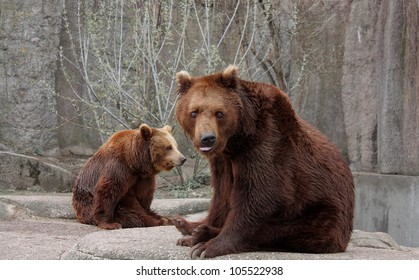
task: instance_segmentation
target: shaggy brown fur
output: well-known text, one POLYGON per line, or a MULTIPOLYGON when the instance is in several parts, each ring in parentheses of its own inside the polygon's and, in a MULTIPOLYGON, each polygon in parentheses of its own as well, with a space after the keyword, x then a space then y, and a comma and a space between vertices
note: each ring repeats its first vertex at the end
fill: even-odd
POLYGON ((186 71, 177 74, 179 99, 175 110, 178 121, 192 141, 194 147, 209 160, 212 179, 211 183, 214 193, 207 218, 200 222, 189 222, 180 217, 175 220, 175 225, 185 236, 179 239, 178 244, 193 247, 191 253, 192 257, 213 257, 226 254, 257 250, 284 250, 315 253, 329 253, 345 251, 349 241, 353 226, 354 198, 354 187, 352 175, 346 161, 336 147, 321 133, 297 115, 293 109, 287 95, 272 85, 242 80, 237 75, 237 67, 231 66, 222 72, 207 76, 192 78, 186 71))
POLYGON ((155 213, 150 208, 156 186, 155 175, 164 170, 168 171, 174 167, 183 164, 186 159, 177 149, 177 144, 171 135, 171 129, 168 125, 161 129, 152 128, 144 124, 137 130, 126 130, 115 133, 86 163, 80 172, 73 188, 73 208, 80 223, 93 224, 103 229, 109 229, 156 226, 169 224, 169 219, 155 213))

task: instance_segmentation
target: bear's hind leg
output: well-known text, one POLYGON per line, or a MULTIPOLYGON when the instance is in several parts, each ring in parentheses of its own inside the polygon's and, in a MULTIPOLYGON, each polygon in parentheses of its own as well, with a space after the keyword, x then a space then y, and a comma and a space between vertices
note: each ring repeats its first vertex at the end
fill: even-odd
POLYGON ((296 228, 297 232, 296 234, 295 229, 292 230, 294 233, 280 239, 279 245, 281 248, 295 252, 314 253, 333 253, 344 252, 347 246, 347 242, 342 242, 337 230, 333 230, 331 229, 327 231, 312 229, 314 228, 306 228, 301 226, 296 228))
POLYGON ((122 225, 122 228, 147 227, 166 225, 167 221, 163 218, 157 215, 153 215, 148 213, 130 193, 129 191, 128 194, 122 198, 120 202, 117 206, 115 210, 114 216, 116 221, 122 225))
POLYGON ((293 221, 275 224, 263 224, 255 236, 255 240, 261 250, 283 250, 296 252, 313 253, 335 253, 345 251, 351 235, 352 229, 351 225, 342 224, 342 219, 332 215, 327 216, 323 213, 314 218, 313 215, 293 221))
POLYGON ((160 226, 164 225, 164 221, 160 219, 157 219, 149 215, 140 207, 133 207, 129 208, 123 207, 118 207, 115 212, 115 220, 122 225, 122 228, 146 227, 160 226))

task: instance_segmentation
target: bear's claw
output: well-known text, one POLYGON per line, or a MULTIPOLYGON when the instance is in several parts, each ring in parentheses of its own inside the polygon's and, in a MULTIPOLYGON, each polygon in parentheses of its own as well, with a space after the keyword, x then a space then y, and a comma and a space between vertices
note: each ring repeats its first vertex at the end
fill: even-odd
POLYGON ((191 257, 191 259, 204 259, 206 254, 206 247, 204 242, 202 242, 197 244, 193 247, 192 247, 190 255, 191 257))

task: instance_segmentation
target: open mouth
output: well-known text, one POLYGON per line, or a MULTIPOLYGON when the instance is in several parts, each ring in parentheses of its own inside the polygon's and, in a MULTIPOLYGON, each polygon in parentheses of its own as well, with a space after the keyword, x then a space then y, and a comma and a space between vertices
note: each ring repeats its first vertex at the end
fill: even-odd
POLYGON ((212 150, 214 148, 212 147, 201 147, 198 149, 202 152, 208 152, 212 150))

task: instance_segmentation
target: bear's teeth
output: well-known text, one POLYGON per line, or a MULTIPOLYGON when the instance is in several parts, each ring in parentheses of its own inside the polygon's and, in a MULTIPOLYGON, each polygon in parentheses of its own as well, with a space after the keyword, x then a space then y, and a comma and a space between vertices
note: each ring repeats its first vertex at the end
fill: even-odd
POLYGON ((200 147, 199 149, 202 151, 206 152, 211 150, 213 148, 211 147, 200 147))

